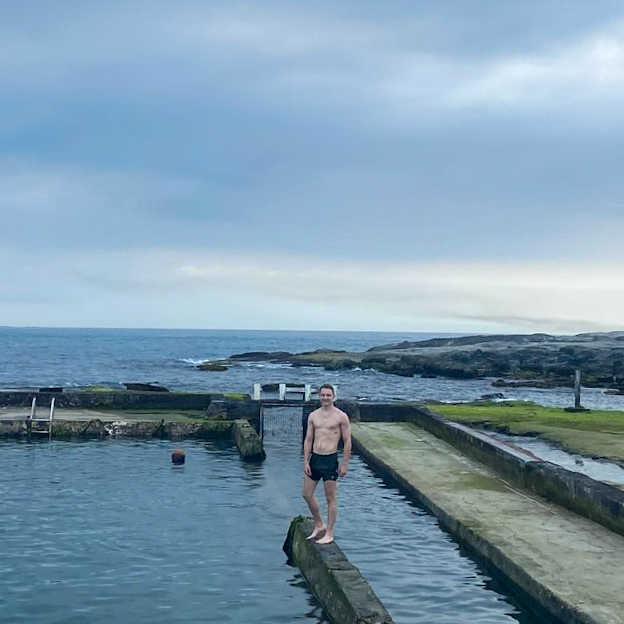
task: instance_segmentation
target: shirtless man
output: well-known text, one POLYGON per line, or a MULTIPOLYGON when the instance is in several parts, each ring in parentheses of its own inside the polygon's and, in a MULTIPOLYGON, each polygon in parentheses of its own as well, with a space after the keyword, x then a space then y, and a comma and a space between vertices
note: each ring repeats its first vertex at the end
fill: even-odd
POLYGON ((307 539, 315 539, 320 544, 328 544, 334 541, 333 530, 337 514, 336 498, 337 478, 346 476, 351 452, 351 436, 349 419, 345 413, 334 406, 335 393, 332 385, 326 384, 319 388, 321 407, 311 413, 308 419, 307 432, 304 444, 304 473, 303 496, 314 518, 314 530, 307 539), (327 525, 322 522, 319 505, 314 493, 322 477, 327 505, 327 525), (338 466, 338 445, 341 438, 344 442, 343 462, 338 466))

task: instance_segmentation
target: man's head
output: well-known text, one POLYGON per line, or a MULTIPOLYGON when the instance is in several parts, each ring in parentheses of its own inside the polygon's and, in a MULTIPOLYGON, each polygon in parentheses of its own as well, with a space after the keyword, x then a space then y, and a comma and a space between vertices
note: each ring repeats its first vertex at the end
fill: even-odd
POLYGON ((334 400, 335 396, 335 392, 333 386, 329 384, 324 384, 319 387, 318 393, 322 405, 327 406, 332 404, 334 400))

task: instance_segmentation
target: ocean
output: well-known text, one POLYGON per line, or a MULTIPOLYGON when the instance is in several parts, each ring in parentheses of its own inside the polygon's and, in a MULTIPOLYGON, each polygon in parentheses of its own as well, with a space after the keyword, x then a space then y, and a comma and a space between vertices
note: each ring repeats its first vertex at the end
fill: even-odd
MULTIPOLYGON (((0 331, 0 389, 25 387, 105 385, 122 388, 125 382, 157 383, 172 390, 252 393, 253 383, 331 383, 337 386, 339 398, 385 401, 394 400, 435 400, 452 402, 471 401, 498 390, 491 386, 492 379, 466 380, 407 378, 377 372, 373 370, 326 371, 313 367, 293 368, 287 365, 260 362, 236 365, 224 372, 202 372, 195 367, 203 361, 224 358, 232 354, 251 351, 279 351, 300 352, 322 348, 363 351, 372 347, 406 340, 415 341, 461 334, 430 333, 222 330, 19 328, 3 327, 0 331)), ((504 389, 505 398, 534 401, 538 404, 563 407, 574 403, 571 389, 504 389)), ((583 389, 583 405, 595 409, 624 409, 624 397, 607 395, 601 389, 583 389)))

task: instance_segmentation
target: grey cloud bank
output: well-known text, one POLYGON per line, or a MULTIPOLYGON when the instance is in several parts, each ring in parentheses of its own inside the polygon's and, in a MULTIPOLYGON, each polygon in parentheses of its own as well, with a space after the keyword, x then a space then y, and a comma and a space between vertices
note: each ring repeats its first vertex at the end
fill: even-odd
POLYGON ((147 2, 92 4, 27 2, 0 8, 0 82, 0 226, 5 234, 2 246, 0 324, 381 329, 468 331, 614 329, 622 325, 619 281, 613 277, 623 265, 620 161, 624 155, 621 109, 624 99, 624 10, 617 2, 456 2, 279 3, 147 2), (309 283, 303 290, 286 287, 302 270, 309 283), (554 298, 561 269, 566 295, 554 298), (252 299, 258 313, 252 320, 243 313, 252 299), (421 274, 429 272, 437 286, 422 286, 421 274), (59 291, 48 284, 63 284, 65 303, 57 301, 59 291), (539 282, 540 270, 553 276, 548 285, 539 282), (479 280, 464 265, 478 266, 479 280), (525 285, 513 294, 521 274, 525 285))

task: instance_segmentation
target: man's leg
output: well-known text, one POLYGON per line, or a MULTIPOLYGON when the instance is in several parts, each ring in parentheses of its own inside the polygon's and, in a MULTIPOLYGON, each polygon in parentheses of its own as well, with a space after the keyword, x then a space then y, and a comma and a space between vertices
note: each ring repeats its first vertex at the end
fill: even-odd
POLYGON ((303 491, 303 497, 306 502, 307 503, 314 520, 314 530, 307 539, 314 539, 319 535, 325 532, 326 528, 322 520, 318 502, 314 494, 318 481, 316 481, 304 474, 303 491))
POLYGON ((333 542, 334 539, 333 534, 333 530, 337 515, 336 493, 337 491, 337 481, 327 479, 329 480, 324 481, 324 488, 327 505, 328 520, 325 535, 316 542, 320 544, 327 544, 333 542))

